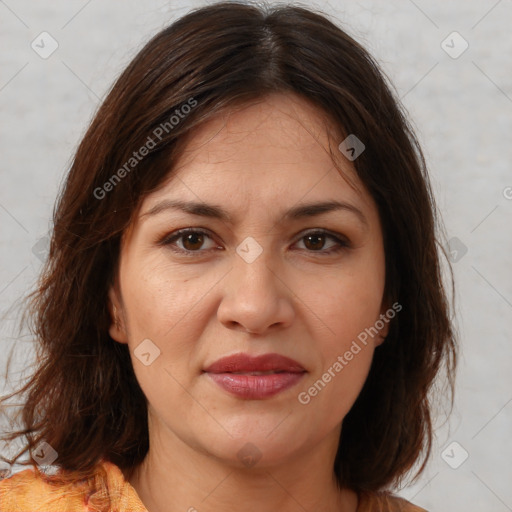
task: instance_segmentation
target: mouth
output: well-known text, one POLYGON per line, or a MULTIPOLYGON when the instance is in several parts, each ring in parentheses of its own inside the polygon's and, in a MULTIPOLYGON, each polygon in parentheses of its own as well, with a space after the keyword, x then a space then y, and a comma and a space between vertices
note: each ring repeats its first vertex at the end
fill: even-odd
POLYGON ((243 353, 240 353, 222 358, 209 365, 204 371, 209 373, 258 374, 276 373, 280 372, 297 373, 301 373, 306 371, 302 365, 293 359, 278 354, 272 353, 255 356, 243 353))
POLYGON ((267 354, 259 356, 251 356, 247 354, 237 354, 220 359, 202 371, 214 382, 224 390, 231 394, 243 399, 250 399, 255 400, 269 398, 276 395, 297 384, 307 372, 304 367, 294 360, 278 354, 267 354))
POLYGON ((284 373, 286 371, 284 370, 279 370, 275 371, 262 371, 242 372, 227 372, 225 373, 230 373, 233 375, 268 375, 280 373, 284 373))

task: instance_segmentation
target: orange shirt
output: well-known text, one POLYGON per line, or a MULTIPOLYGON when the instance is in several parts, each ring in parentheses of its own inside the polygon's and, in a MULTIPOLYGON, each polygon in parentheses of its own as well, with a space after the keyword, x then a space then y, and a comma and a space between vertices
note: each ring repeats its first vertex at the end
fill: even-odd
MULTIPOLYGON (((108 512, 148 512, 131 484, 125 480, 120 468, 109 462, 103 462, 102 465, 106 472, 107 478, 98 494, 91 495, 86 486, 80 483, 65 485, 57 487, 45 482, 42 476, 38 474, 32 469, 26 469, 17 473, 6 479, 0 481, 0 512, 101 512, 98 503, 99 498, 107 494, 112 502, 108 512)), ((357 512, 426 512, 425 510, 415 506, 404 500, 386 493, 361 494, 357 512)))

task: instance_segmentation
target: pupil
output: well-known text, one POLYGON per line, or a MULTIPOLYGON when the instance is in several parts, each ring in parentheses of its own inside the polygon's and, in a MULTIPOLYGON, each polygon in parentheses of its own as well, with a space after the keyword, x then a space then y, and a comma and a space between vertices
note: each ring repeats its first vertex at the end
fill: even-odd
POLYGON ((189 249, 190 250, 196 249, 201 247, 203 235, 201 234, 195 233, 191 233, 186 236, 184 243, 185 248, 189 249))

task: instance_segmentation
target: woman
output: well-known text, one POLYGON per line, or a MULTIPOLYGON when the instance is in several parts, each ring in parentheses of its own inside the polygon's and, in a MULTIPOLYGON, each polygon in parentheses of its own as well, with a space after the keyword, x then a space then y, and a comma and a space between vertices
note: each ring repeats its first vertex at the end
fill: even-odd
POLYGON ((26 435, 33 466, 0 483, 0 510, 95 510, 144 511, 291 510, 364 511, 422 510, 386 491, 418 463, 422 470, 430 450, 432 435, 430 388, 443 366, 452 384, 456 352, 436 243, 436 212, 421 151, 398 103, 374 61, 359 44, 321 15, 299 7, 262 8, 234 3, 220 3, 191 12, 155 36, 121 75, 100 108, 79 147, 57 205, 49 257, 31 306, 40 347, 38 371, 22 390, 28 392, 23 411, 24 429, 5 439, 26 435), (43 470, 51 464, 59 470, 55 475, 43 470))

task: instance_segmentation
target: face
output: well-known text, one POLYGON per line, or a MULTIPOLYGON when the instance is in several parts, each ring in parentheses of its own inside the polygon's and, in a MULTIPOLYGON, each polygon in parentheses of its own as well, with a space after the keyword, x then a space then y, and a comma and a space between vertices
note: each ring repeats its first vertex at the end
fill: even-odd
POLYGON ((256 451, 262 465, 277 464, 326 442, 335 452, 342 422, 358 395, 368 374, 374 350, 386 334, 387 324, 379 320, 384 310, 385 261, 381 228, 376 207, 348 159, 340 158, 341 173, 333 164, 324 120, 310 104, 292 95, 273 95, 204 123, 187 142, 187 149, 162 187, 145 198, 136 219, 123 236, 117 282, 109 292, 119 323, 112 322, 109 333, 116 342, 128 344, 136 377, 148 401, 150 437, 185 446, 233 464, 243 464, 244 449, 256 451), (177 207, 175 203, 204 203, 208 208, 177 207), (331 207, 311 207, 320 203, 331 203, 331 207))

